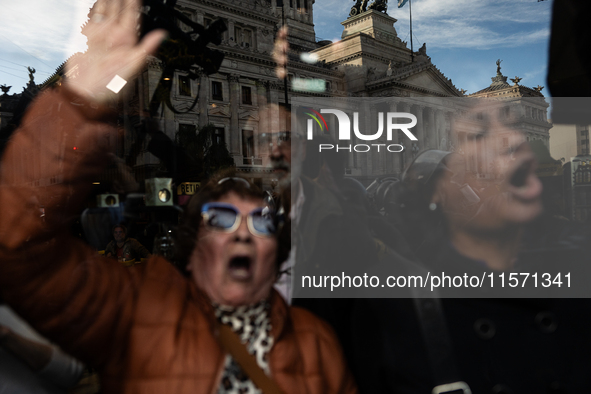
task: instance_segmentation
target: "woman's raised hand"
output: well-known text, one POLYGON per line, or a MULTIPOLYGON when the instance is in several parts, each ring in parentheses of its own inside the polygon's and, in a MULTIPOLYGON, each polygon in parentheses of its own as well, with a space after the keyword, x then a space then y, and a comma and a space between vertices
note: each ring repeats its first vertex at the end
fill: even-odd
POLYGON ((94 103, 103 103, 116 92, 144 66, 146 57, 154 52, 165 38, 167 33, 163 30, 153 30, 139 42, 139 30, 140 16, 139 9, 141 0, 98 0, 92 10, 90 19, 84 33, 88 36, 88 49, 83 55, 74 57, 66 64, 66 86, 76 94, 94 103))

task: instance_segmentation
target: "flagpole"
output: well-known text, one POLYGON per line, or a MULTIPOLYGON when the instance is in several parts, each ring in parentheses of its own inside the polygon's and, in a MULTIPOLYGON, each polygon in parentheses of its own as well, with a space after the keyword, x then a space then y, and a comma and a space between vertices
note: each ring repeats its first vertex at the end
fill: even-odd
POLYGON ((414 62, 414 55, 413 42, 412 23, 412 0, 409 0, 409 4, 410 20, 410 32, 411 50, 411 62, 414 62))

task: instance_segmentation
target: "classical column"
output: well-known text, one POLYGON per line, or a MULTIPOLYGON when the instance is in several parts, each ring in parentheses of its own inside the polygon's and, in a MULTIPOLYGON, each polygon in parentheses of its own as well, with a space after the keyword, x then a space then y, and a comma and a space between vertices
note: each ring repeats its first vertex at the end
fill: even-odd
POLYGON ((235 21, 232 19, 228 19, 228 38, 229 42, 234 43, 236 43, 235 30, 235 21))
POLYGON ((450 126, 449 138, 451 146, 453 146, 455 150, 456 149, 458 148, 459 144, 459 139, 458 130, 456 130, 456 119, 458 115, 456 112, 449 112, 450 126))
POLYGON ((387 125, 388 121, 388 112, 390 112, 390 107, 387 102, 379 103, 379 108, 372 117, 374 125, 370 131, 372 133, 378 132, 380 119, 378 117, 378 113, 382 113, 381 117, 383 124, 382 135, 374 142, 377 144, 383 144, 383 146, 372 146, 371 155, 377 155, 378 169, 379 173, 383 175, 387 174, 391 172, 390 158, 390 154, 386 151, 386 147, 393 142, 388 141, 387 125))
POLYGON ((362 144, 366 144, 370 146, 370 150, 369 153, 363 153, 370 156, 372 164, 372 170, 371 174, 376 176, 385 174, 385 157, 382 152, 382 147, 372 145, 387 144, 387 136, 385 122, 385 113, 389 109, 378 103, 368 101, 360 111, 360 117, 363 117, 367 119, 367 127, 360 130, 364 134, 369 135, 376 134, 379 129, 379 124, 380 120, 378 114, 382 113, 382 118, 383 124, 382 135, 377 139, 373 141, 361 141, 362 144), (377 152, 378 147, 380 148, 380 153, 377 152))
POLYGON ((293 19, 297 20, 295 21, 300 21, 301 19, 301 14, 300 16, 298 5, 297 7, 298 0, 291 0, 289 1, 293 1, 292 7, 293 13, 293 19))
POLYGON ((438 144, 437 143, 437 135, 435 121, 435 110, 429 106, 427 116, 427 126, 425 132, 427 139, 427 143, 425 149, 437 148, 438 144))
POLYGON ((274 133, 280 131, 280 123, 278 106, 279 102, 279 92, 277 89, 277 83, 269 82, 268 87, 269 95, 269 99, 268 103, 271 109, 268 113, 267 127, 269 132, 274 133))
POLYGON ((258 51, 258 44, 259 40, 260 28, 258 27, 256 27, 254 31, 252 33, 252 42, 251 40, 252 47, 250 47, 254 50, 258 51))
MULTIPOLYGON (((378 166, 377 161, 377 157, 370 153, 357 152, 352 148, 356 145, 361 144, 371 144, 371 141, 360 140, 355 134, 353 125, 352 123, 351 134, 352 135, 351 142, 352 152, 358 157, 358 161, 361 165, 362 170, 366 171, 361 173, 364 175, 376 176, 378 166)), ((352 112, 360 112, 359 121, 359 129, 362 134, 371 134, 372 124, 372 116, 367 116, 367 114, 371 114, 371 110, 368 107, 368 103, 363 100, 361 108, 354 108, 352 112)), ((354 120, 354 116, 350 116, 350 120, 354 120)))
POLYGON ((241 131, 239 125, 239 116, 238 111, 240 103, 240 94, 239 75, 231 74, 233 75, 228 75, 227 79, 229 84, 231 117, 230 118, 230 139, 229 144, 230 150, 230 154, 234 157, 235 163, 242 163, 242 159, 240 147, 241 135, 241 131))
MULTIPOLYGON (((387 152, 389 166, 388 173, 401 173, 404 168, 404 163, 403 159, 407 151, 401 152, 387 152)), ((392 137, 392 141, 387 141, 387 144, 399 144, 405 146, 405 151, 409 146, 409 139, 402 131, 396 131, 392 137)), ((400 101, 391 101, 389 112, 410 112, 410 106, 400 101)), ((401 122, 408 122, 408 119, 400 119, 401 122)), ((414 134, 415 130, 410 129, 414 134)))
MULTIPOLYGON (((404 146, 404 151, 398 154, 401 155, 401 159, 398 161, 400 169, 400 175, 406 167, 411 162, 413 158, 413 154, 412 150, 414 141, 410 140, 402 131, 398 131, 398 143, 404 146)), ((411 112, 411 104, 406 102, 399 102, 397 106, 397 112, 406 113, 411 112)), ((408 122, 408 118, 401 121, 404 122, 408 122)))
POLYGON ((200 96, 198 104, 199 108, 199 127, 201 128, 209 123, 208 111, 208 107, 210 99, 210 80, 208 76, 203 73, 200 78, 200 96))
MULTIPOLYGON (((386 155, 386 171, 389 173, 394 173, 398 172, 399 163, 398 160, 400 153, 391 153, 386 150, 384 154, 386 155)), ((388 112, 397 112, 397 102, 391 99, 390 98, 388 112)), ((393 135, 391 141, 386 141, 386 145, 394 144, 398 144, 398 139, 399 139, 398 135, 393 135)), ((387 118, 385 120, 387 123, 387 118)))
POLYGON ((435 144, 433 144, 433 148, 437 149, 441 149, 441 142, 443 137, 442 136, 443 134, 441 130, 442 121, 441 120, 441 110, 437 109, 433 109, 433 133, 435 140, 435 144))
POLYGON ((415 132, 413 134, 418 138, 417 144, 420 151, 425 150, 427 145, 426 138, 426 134, 424 128, 423 110, 424 106, 416 104, 412 106, 412 113, 416 116, 417 120, 417 124, 414 129, 415 132))
MULTIPOLYGON (((385 171, 390 174, 398 171, 399 163, 399 159, 400 153, 388 152, 387 150, 387 146, 393 144, 398 144, 399 137, 398 132, 392 134, 392 140, 387 140, 387 114, 385 114, 384 121, 384 134, 386 135, 386 139, 384 142, 386 145, 386 147, 380 147, 385 148, 381 154, 385 155, 385 171)), ((387 108, 387 112, 398 112, 398 102, 393 99, 389 99, 387 108)), ((382 149, 379 150, 382 152, 382 149)))
POLYGON ((259 136, 263 133, 269 133, 268 124, 268 119, 264 116, 262 116, 263 111, 261 111, 267 107, 267 88, 266 88, 268 84, 262 81, 256 81, 256 87, 257 101, 259 112, 259 116, 258 129, 254 136, 255 150, 255 154, 259 157, 266 158, 269 154, 269 147, 265 140, 260 140, 259 136))
POLYGON ((451 131, 452 123, 452 119, 453 115, 451 111, 447 111, 443 113, 444 123, 444 136, 446 140, 447 144, 446 146, 446 150, 450 150, 452 145, 452 129, 451 131))

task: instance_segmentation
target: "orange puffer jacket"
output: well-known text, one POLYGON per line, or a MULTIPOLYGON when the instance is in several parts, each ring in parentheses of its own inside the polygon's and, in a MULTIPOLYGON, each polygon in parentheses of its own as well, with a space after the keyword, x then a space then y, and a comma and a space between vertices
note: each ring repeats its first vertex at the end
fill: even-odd
MULTIPOLYGON (((69 223, 77 214, 89 188, 107 162, 104 144, 115 130, 108 122, 114 116, 107 109, 93 107, 63 90, 42 94, 24 120, 20 130, 12 138, 0 166, 0 295, 22 316, 29 320, 39 332, 60 344, 67 351, 101 370, 103 393, 217 393, 225 355, 216 338, 214 313, 208 300, 192 281, 180 275, 174 267, 161 257, 152 257, 145 265, 128 268, 98 255, 82 242, 68 235, 69 223), (40 208, 44 208, 45 216, 40 215, 40 208)), ((347 370, 342 352, 333 332, 326 324, 305 310, 288 307, 276 292, 270 298, 272 334, 276 341, 268 356, 272 377, 285 393, 356 393, 355 385, 347 370)))

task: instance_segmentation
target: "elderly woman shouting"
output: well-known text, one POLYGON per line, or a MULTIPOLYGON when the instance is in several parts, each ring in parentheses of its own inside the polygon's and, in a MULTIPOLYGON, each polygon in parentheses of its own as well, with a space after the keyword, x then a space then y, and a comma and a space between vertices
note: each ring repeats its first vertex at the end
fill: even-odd
POLYGON ((94 11, 102 15, 88 25, 96 34, 89 38, 89 51, 74 65, 68 65, 67 73, 74 76, 57 90, 41 93, 7 147, 0 168, 0 296, 40 332, 101 372, 104 393, 183 393, 242 392, 345 393, 357 391, 349 375, 339 345, 329 327, 310 313, 288 306, 272 288, 279 260, 276 219, 265 206, 259 190, 240 178, 213 180, 192 200, 179 229, 180 256, 187 262, 188 279, 161 257, 155 256, 137 270, 125 270, 118 264, 95 254, 91 248, 69 234, 70 220, 76 216, 93 182, 109 160, 104 138, 114 131, 115 114, 106 105, 114 80, 125 80, 135 74, 165 35, 154 31, 137 44, 136 31, 137 0, 98 1, 94 11))

